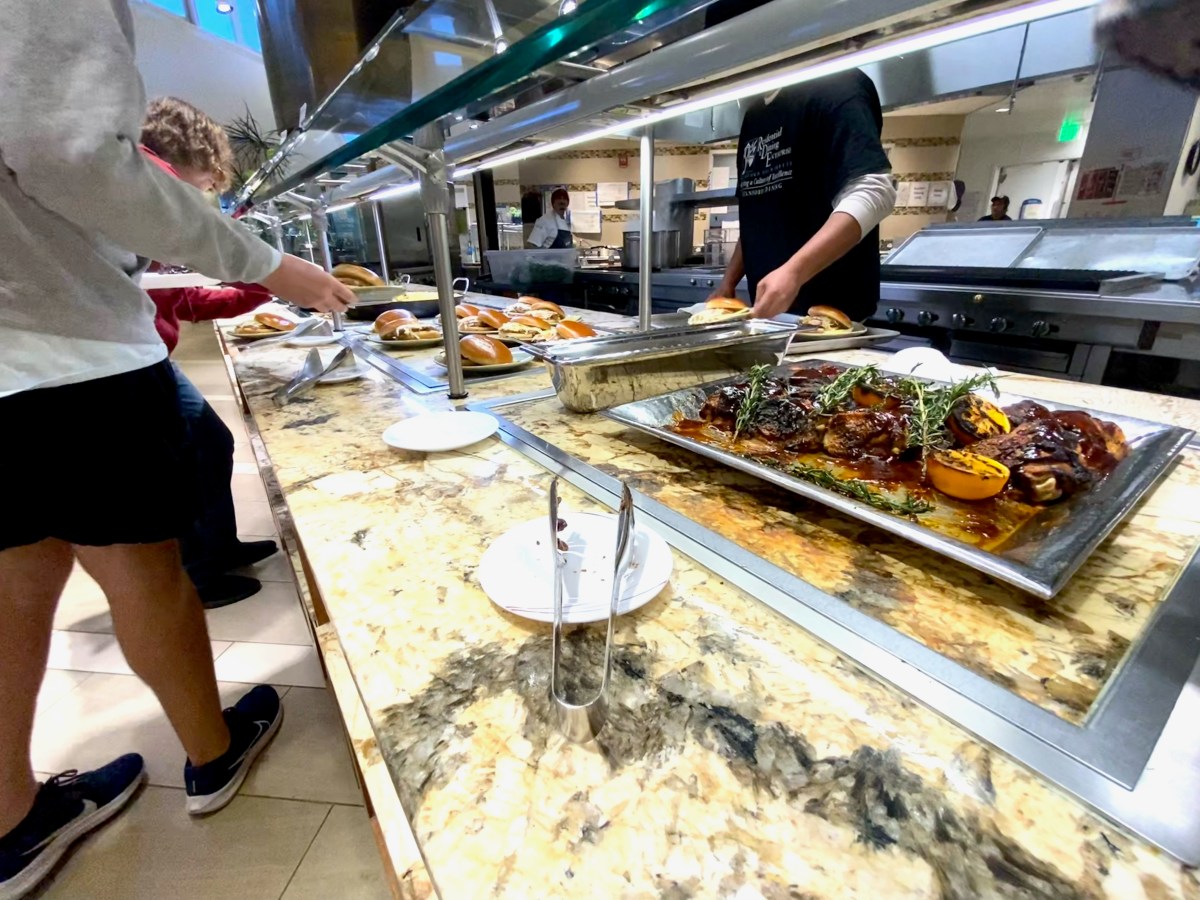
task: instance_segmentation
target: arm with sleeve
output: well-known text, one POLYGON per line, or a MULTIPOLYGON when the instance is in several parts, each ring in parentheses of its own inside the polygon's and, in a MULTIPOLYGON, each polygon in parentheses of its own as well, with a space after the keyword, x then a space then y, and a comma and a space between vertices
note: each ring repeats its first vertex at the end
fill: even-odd
POLYGON ((145 101, 130 38, 128 9, 123 0, 55 0, 53 16, 42 4, 0 0, 6 29, 15 30, 0 58, 0 156, 22 193, 84 231, 100 234, 112 243, 161 262, 185 264, 205 274, 232 281, 259 282, 278 267, 282 254, 212 207, 200 191, 155 168, 137 149, 145 101))
POLYGON ((541 216, 535 223, 529 237, 528 242, 534 247, 544 249, 550 247, 557 236, 557 230, 549 221, 547 216, 541 216))

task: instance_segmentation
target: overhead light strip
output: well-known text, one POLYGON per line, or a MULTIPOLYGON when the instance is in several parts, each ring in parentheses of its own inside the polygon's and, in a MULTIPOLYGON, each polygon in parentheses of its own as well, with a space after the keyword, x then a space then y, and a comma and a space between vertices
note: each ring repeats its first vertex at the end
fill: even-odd
POLYGON ((365 197, 367 201, 380 201, 406 195, 417 191, 420 187, 419 183, 415 182, 411 182, 405 184, 384 188, 377 191, 365 197))
POLYGON ((904 55, 1047 18, 1079 11, 1095 6, 1100 0, 1044 0, 945 26, 850 53, 800 69, 754 80, 624 122, 592 130, 577 136, 505 153, 455 170, 454 178, 466 178, 481 170, 490 169, 554 152, 597 139, 635 132, 639 129, 725 103, 777 90, 797 84, 904 55))

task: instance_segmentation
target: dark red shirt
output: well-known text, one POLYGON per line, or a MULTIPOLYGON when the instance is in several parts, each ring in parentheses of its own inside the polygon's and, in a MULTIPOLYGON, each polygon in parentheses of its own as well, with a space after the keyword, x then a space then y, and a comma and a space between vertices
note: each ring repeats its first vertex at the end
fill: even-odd
MULTIPOLYGON (((242 315, 271 300, 271 292, 261 286, 249 284, 235 284, 221 287, 160 288, 146 291, 156 306, 155 328, 171 353, 179 341, 180 319, 196 322, 242 315)), ((171 165, 146 147, 141 147, 143 154, 161 169, 178 178, 178 173, 171 165)))

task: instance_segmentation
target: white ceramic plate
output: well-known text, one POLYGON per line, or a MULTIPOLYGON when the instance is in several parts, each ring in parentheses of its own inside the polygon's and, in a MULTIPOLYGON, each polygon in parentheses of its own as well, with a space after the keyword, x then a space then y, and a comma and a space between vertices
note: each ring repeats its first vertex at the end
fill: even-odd
MULTIPOLYGON (((482 557, 476 576, 492 602, 516 615, 541 622, 553 622, 552 558, 548 521, 543 517, 514 527, 492 542, 482 557)), ((615 514, 579 513, 564 509, 560 514, 568 526, 557 535, 569 545, 565 554, 563 606, 564 623, 583 623, 607 620, 610 601, 618 520, 615 514)), ((668 584, 674 561, 667 543, 654 532, 638 525, 634 531, 631 561, 626 571, 617 613, 629 613, 651 601, 668 584)))
POLYGON ((428 452, 442 452, 468 447, 494 434, 499 429, 499 421, 491 415, 478 412, 453 412, 432 413, 413 417, 393 424, 383 434, 383 439, 388 445, 398 449, 428 452))
POLYGON ((391 349, 418 349, 442 344, 445 340, 441 336, 434 338, 415 340, 386 340, 373 333, 366 336, 366 341, 391 349))
MULTIPOLYGON (((490 365, 463 365, 464 375, 498 374, 515 370, 532 362, 534 358, 531 354, 519 350, 512 353, 513 361, 509 363, 490 365)), ((445 352, 441 351, 433 360, 436 365, 445 368, 445 352)))
POLYGON ((365 370, 356 363, 349 363, 341 365, 335 370, 319 379, 318 383, 323 385, 343 383, 359 379, 365 374, 365 370))

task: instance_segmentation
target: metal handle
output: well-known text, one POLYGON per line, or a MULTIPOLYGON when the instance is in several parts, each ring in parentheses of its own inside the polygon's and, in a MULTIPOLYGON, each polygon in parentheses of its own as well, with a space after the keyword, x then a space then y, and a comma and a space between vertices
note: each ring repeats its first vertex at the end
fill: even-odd
POLYGON ((463 276, 454 279, 451 283, 452 290, 457 290, 457 285, 461 282, 463 285, 462 290, 464 294, 470 290, 470 278, 463 276))

